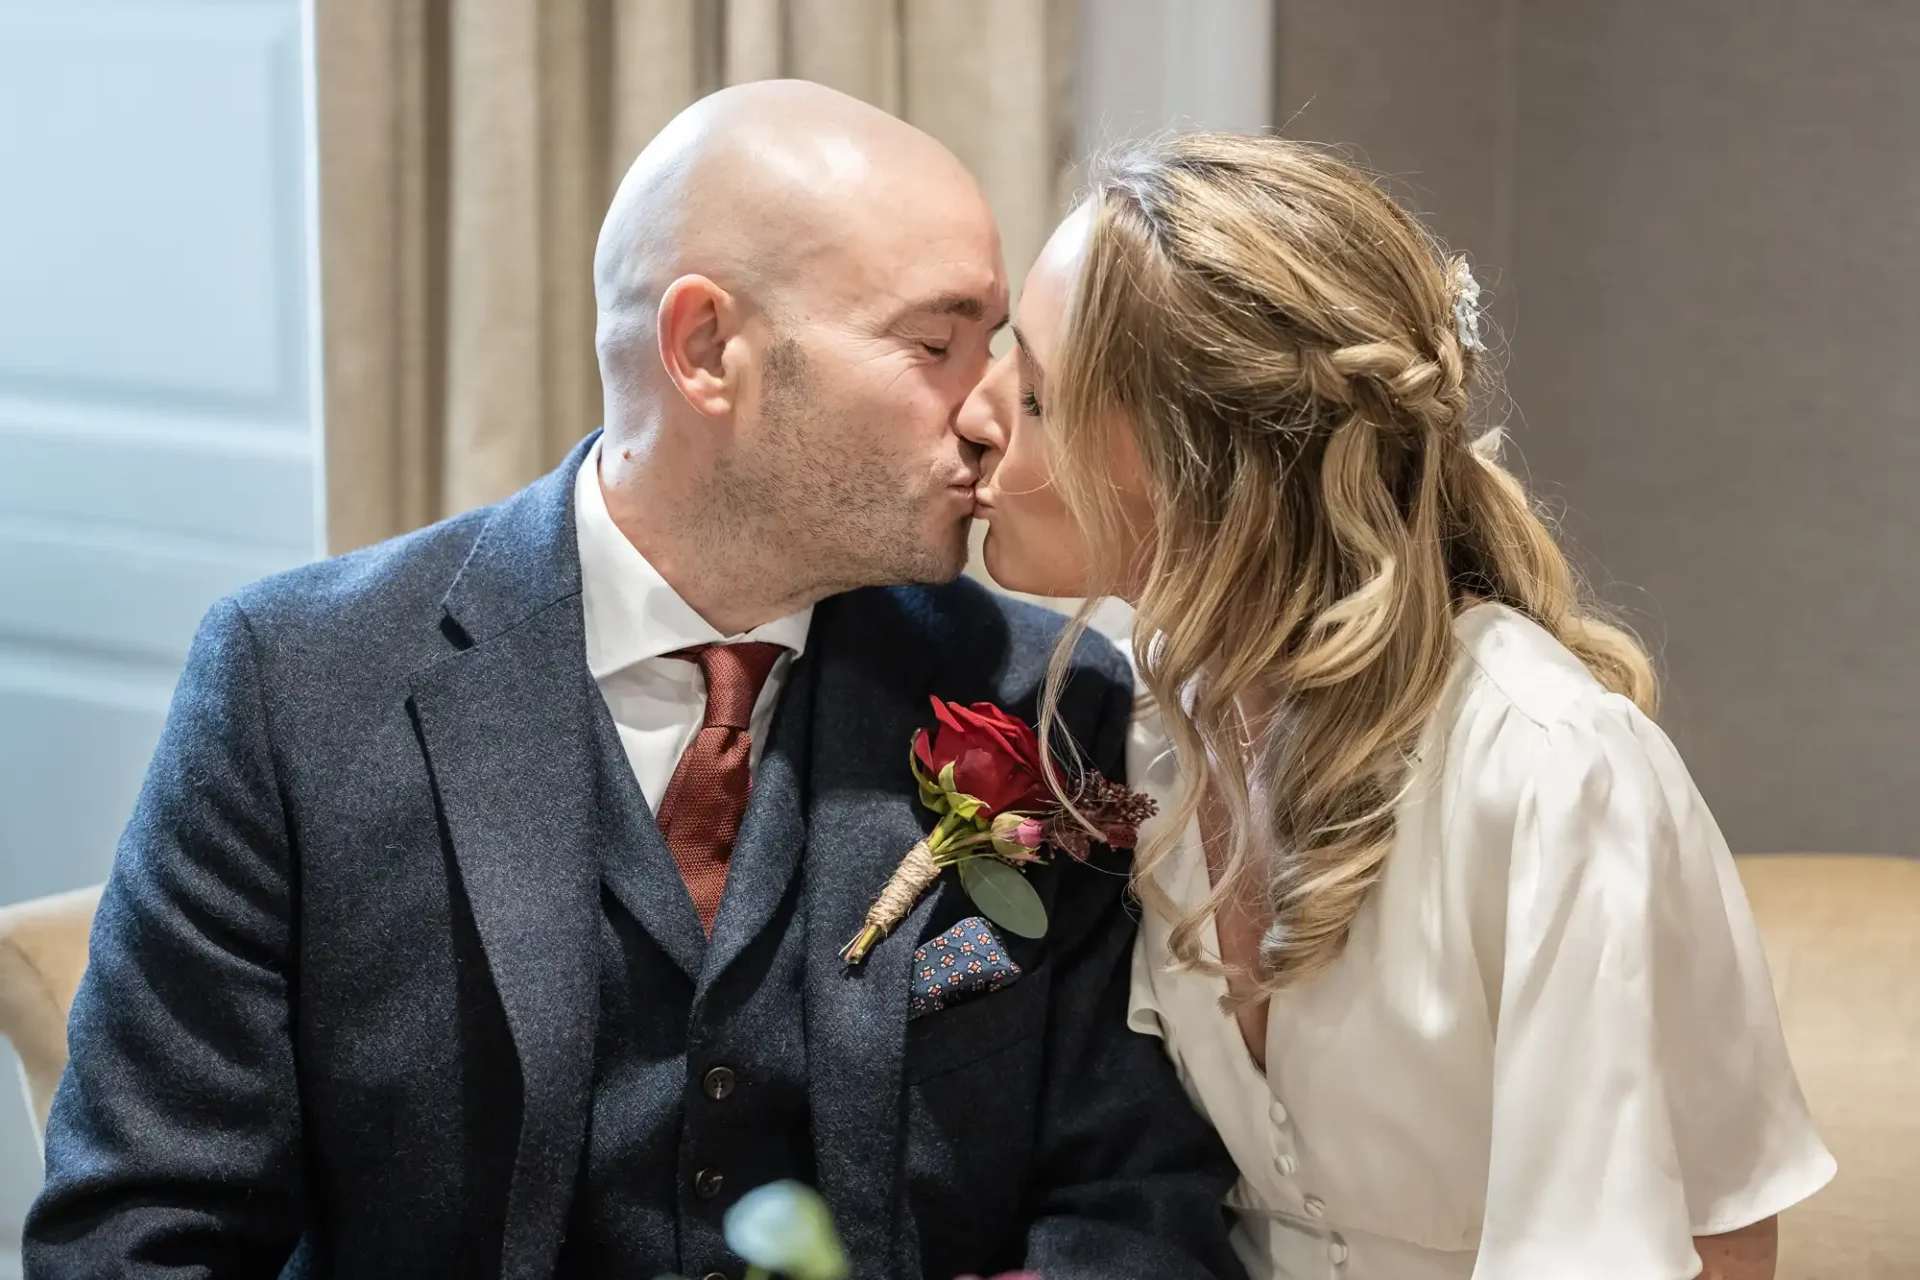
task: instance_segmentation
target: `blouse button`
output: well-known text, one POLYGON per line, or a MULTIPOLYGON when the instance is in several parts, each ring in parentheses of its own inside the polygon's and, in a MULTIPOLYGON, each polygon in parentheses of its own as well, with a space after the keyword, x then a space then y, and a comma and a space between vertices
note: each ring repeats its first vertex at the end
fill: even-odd
POLYGON ((1303 1201, 1303 1207, 1307 1215, 1317 1220, 1324 1216, 1325 1208, 1324 1201, 1317 1197, 1309 1196, 1303 1201))
POLYGON ((1285 1125, 1288 1120, 1288 1111, 1282 1103, 1276 1100, 1272 1104, 1270 1110, 1270 1116, 1273 1124, 1277 1126, 1285 1125))
POLYGON ((1284 1177, 1291 1177, 1297 1172, 1297 1162, 1294 1156, 1290 1154, 1281 1154, 1276 1159, 1275 1163, 1277 1171, 1284 1177))
POLYGON ((1333 1265, 1338 1266, 1344 1265, 1348 1259, 1349 1251, 1343 1240, 1336 1236, 1331 1241, 1329 1248, 1329 1258, 1333 1265))

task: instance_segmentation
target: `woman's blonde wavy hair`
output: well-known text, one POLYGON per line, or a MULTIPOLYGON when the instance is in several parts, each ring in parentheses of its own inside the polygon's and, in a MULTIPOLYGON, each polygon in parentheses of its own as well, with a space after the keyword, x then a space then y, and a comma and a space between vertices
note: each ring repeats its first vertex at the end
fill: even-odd
MULTIPOLYGON (((1136 603, 1135 660, 1182 759, 1191 763, 1178 805, 1136 859, 1140 895, 1176 919, 1170 942, 1177 965, 1215 968, 1200 946, 1204 923, 1230 901, 1264 900, 1271 912, 1255 992, 1270 993, 1322 970, 1339 955, 1356 915, 1381 874, 1418 741, 1442 694, 1454 656, 1452 618, 1468 599, 1502 601, 1544 627, 1610 687, 1651 711, 1656 681, 1638 642, 1586 606, 1567 560, 1520 485, 1472 430, 1480 351, 1464 344, 1455 309, 1471 277, 1367 175, 1325 150, 1271 137, 1203 133, 1159 139, 1106 158, 1091 181, 1091 238, 1048 375, 1046 413, 1056 483, 1088 542, 1094 595, 1128 587, 1136 603), (1200 810, 1210 780, 1227 809, 1232 841, 1210 899, 1184 916, 1154 887, 1153 873, 1200 810), (1121 537, 1124 518, 1112 469, 1114 429, 1131 432, 1154 511, 1150 536, 1121 537), (1144 540, 1138 563, 1116 560, 1144 540)), ((1071 649, 1086 626, 1091 603, 1062 641, 1042 706, 1047 741, 1071 649)))

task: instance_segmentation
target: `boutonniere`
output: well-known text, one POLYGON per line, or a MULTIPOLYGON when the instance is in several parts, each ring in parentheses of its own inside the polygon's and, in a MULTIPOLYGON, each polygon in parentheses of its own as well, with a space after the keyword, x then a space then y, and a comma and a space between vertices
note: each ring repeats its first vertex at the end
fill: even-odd
POLYGON ((1085 861, 1096 830, 1101 842, 1117 849, 1133 849, 1140 825, 1156 812, 1155 801, 1086 768, 1069 791, 1073 809, 1061 804, 1044 780, 1042 754, 1034 728, 988 702, 968 706, 932 699, 936 727, 915 732, 909 760, 922 803, 941 817, 933 831, 909 850, 867 913, 862 928, 840 953, 848 965, 858 965, 900 922, 947 867, 956 867, 961 885, 983 915, 1013 934, 1030 938, 1042 937, 1048 925, 1044 905, 1020 869, 1046 860, 1051 849, 1085 861))

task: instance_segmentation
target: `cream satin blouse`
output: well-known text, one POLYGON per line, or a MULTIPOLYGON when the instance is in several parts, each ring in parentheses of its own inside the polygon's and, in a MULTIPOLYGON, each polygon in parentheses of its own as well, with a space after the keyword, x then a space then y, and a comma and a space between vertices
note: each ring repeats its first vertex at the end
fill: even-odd
MULTIPOLYGON (((1192 1100, 1220 1131, 1238 1166, 1236 1246, 1254 1280, 1683 1280, 1699 1272, 1691 1238, 1733 1230, 1779 1212, 1827 1183, 1836 1166, 1814 1131, 1788 1057, 1759 940, 1729 850, 1670 742, 1625 699, 1609 693, 1545 631, 1505 606, 1483 604, 1459 618, 1457 666, 1423 746, 1386 868, 1334 969, 1272 1001, 1264 1076, 1220 1003, 1223 979, 1167 969, 1168 922, 1149 910, 1136 949, 1130 1016, 1133 1029, 1161 1037, 1192 1100)), ((1129 774, 1170 808, 1180 774, 1150 705, 1137 714, 1129 774)), ((1156 874, 1175 902, 1197 905, 1208 891, 1204 857, 1192 832, 1156 874)))

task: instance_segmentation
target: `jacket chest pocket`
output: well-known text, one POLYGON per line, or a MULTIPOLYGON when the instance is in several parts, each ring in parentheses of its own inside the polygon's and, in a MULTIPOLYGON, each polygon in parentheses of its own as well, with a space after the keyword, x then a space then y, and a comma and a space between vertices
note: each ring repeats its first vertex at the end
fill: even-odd
POLYGON ((904 1082, 912 1086, 983 1062, 1041 1034, 1045 1027, 1050 973, 1043 967, 1026 973, 1006 988, 918 1018, 909 1023, 903 1070, 904 1082))
POLYGON ((1036 968, 1008 987, 910 1022, 904 1064, 908 1196, 923 1259, 945 1268, 940 1273, 992 1274, 1018 1265, 1020 1208, 1026 1187, 1026 1174, 1039 1124, 1050 972, 1036 968))

